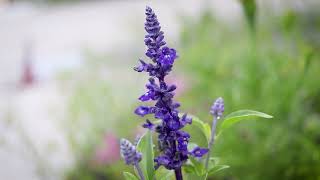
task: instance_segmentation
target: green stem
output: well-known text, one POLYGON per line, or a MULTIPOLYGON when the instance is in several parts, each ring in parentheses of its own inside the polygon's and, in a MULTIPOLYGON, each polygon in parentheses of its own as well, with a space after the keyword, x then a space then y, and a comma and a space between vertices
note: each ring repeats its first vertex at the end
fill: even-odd
POLYGON ((205 163, 205 167, 207 171, 208 169, 209 161, 212 148, 213 145, 215 141, 215 138, 217 118, 218 117, 214 116, 212 124, 211 134, 211 138, 208 145, 208 150, 207 157, 205 163))
POLYGON ((145 180, 143 173, 140 167, 138 162, 136 163, 134 164, 136 165, 134 165, 138 173, 140 180, 145 180))

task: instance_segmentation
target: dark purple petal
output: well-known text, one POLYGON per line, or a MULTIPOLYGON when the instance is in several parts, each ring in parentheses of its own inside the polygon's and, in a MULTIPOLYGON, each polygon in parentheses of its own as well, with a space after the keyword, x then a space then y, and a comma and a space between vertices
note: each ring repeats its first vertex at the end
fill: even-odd
POLYGON ((151 92, 148 92, 139 97, 139 100, 143 101, 147 101, 151 99, 152 97, 152 96, 151 92))
POLYGON ((143 117, 144 116, 147 114, 149 114, 149 112, 150 108, 145 106, 140 106, 135 110, 135 114, 136 114, 143 117))
POLYGON ((193 149, 190 153, 192 156, 197 157, 201 157, 205 155, 208 151, 208 149, 204 148, 197 147, 193 149))
POLYGON ((176 169, 181 167, 184 162, 185 161, 174 161, 170 167, 172 169, 176 169))
POLYGON ((155 84, 155 79, 153 78, 149 78, 150 85, 151 84, 155 84))
POLYGON ((182 138, 179 138, 177 139, 178 143, 178 150, 181 151, 186 151, 187 152, 188 141, 181 137, 182 138))
POLYGON ((150 122, 151 121, 147 119, 146 121, 147 122, 143 124, 143 127, 151 130, 155 130, 155 125, 154 124, 150 122))
POLYGON ((140 65, 136 67, 134 67, 134 70, 138 72, 142 72, 144 69, 144 67, 140 65))
POLYGON ((159 58, 159 62, 165 65, 171 65, 173 64, 175 59, 177 58, 176 51, 173 49, 171 49, 167 47, 163 47, 161 51, 160 57, 159 58))
POLYGON ((155 162, 161 165, 164 165, 165 166, 169 164, 170 162, 170 158, 166 156, 162 155, 164 156, 158 156, 155 160, 155 162))
POLYGON ((180 107, 180 103, 173 103, 172 106, 173 109, 175 109, 180 107))
POLYGON ((191 124, 192 122, 192 118, 187 116, 187 114, 184 114, 181 118, 181 123, 184 127, 186 124, 191 124))
POLYGON ((174 91, 177 87, 175 86, 177 85, 173 85, 169 86, 169 87, 167 91, 170 92, 174 91))
POLYGON ((190 138, 190 134, 184 131, 179 130, 178 132, 177 130, 177 134, 179 138, 180 137, 184 139, 184 140, 188 140, 190 138))
POLYGON ((179 121, 171 120, 168 122, 168 127, 172 130, 178 130, 180 128, 180 124, 179 121))
POLYGON ((147 70, 147 66, 148 66, 143 60, 139 59, 140 63, 140 65, 136 67, 134 67, 134 70, 138 72, 146 71, 147 70))

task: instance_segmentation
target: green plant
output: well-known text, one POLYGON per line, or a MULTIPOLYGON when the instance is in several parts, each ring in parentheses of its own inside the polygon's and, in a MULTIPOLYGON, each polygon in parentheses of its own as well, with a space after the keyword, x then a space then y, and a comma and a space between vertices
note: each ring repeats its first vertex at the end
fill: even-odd
POLYGON ((204 107, 210 103, 208 97, 223 96, 230 109, 234 109, 238 107, 263 109, 268 112, 272 112, 275 118, 270 121, 256 123, 252 121, 231 128, 231 133, 222 134, 223 141, 217 141, 215 152, 221 156, 221 161, 231 166, 230 172, 217 177, 234 177, 242 179, 313 179, 320 176, 318 169, 320 162, 320 147, 317 139, 320 137, 320 133, 310 133, 310 127, 319 128, 319 124, 315 122, 320 120, 319 113, 319 104, 320 84, 316 73, 320 67, 318 48, 306 40, 298 18, 291 19, 290 25, 282 26, 282 22, 271 19, 260 17, 264 22, 257 25, 255 34, 248 33, 245 26, 236 25, 231 28, 216 20, 207 10, 198 22, 187 21, 181 36, 183 49, 181 53, 184 69, 193 81, 192 85, 188 93, 184 94, 182 101, 188 108, 204 117, 206 112, 201 109, 194 109, 193 107, 204 107), (238 29, 236 34, 234 28, 238 29))

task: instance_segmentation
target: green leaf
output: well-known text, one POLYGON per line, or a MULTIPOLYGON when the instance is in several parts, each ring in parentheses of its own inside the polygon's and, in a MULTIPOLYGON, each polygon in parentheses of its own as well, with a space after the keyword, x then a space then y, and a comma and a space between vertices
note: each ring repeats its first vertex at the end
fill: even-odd
POLYGON ((137 177, 129 172, 123 172, 123 174, 125 178, 125 180, 139 180, 137 177))
POLYGON ((250 117, 256 117, 269 118, 273 118, 272 116, 261 112, 250 110, 238 110, 240 111, 233 112, 226 116, 219 129, 221 133, 224 129, 228 128, 234 124, 242 120, 244 120, 250 117))
POLYGON ((185 176, 187 180, 195 180, 193 179, 202 180, 206 180, 207 176, 206 170, 202 162, 192 157, 190 157, 190 161, 187 162, 183 167, 183 171, 185 172, 185 176))
POLYGON ((159 166, 159 170, 158 168, 155 174, 155 179, 158 180, 164 180, 175 179, 174 175, 174 171, 172 170, 168 170, 161 166, 160 168, 159 166))
POLYGON ((200 146, 207 146, 211 136, 211 129, 209 124, 202 121, 197 117, 195 116, 189 116, 192 117, 192 124, 190 125, 186 125, 184 128, 184 130, 188 132, 191 136, 191 142, 194 142, 200 146), (198 141, 193 141, 196 140, 198 141))
POLYGON ((217 165, 215 166, 209 170, 208 175, 211 175, 216 173, 222 170, 229 168, 231 166, 225 165, 217 165))
POLYGON ((208 169, 207 173, 208 171, 207 175, 211 175, 215 173, 224 169, 229 168, 229 166, 225 165, 219 165, 220 158, 216 157, 211 157, 209 163, 208 169))
POLYGON ((147 131, 147 133, 143 135, 139 141, 137 146, 137 150, 142 153, 142 159, 140 163, 139 163, 146 179, 147 180, 153 180, 154 175, 155 171, 154 166, 154 153, 153 148, 152 135, 151 131, 147 131))
POLYGON ((208 170, 209 171, 213 168, 219 164, 220 158, 216 157, 210 157, 209 161, 208 170))
POLYGON ((184 174, 184 179, 189 180, 206 180, 207 176, 207 174, 203 175, 204 176, 199 176, 195 174, 184 174))
POLYGON ((195 168, 193 164, 184 164, 186 165, 182 166, 184 172, 192 174, 196 174, 196 172, 195 168))
POLYGON ((194 168, 197 175, 200 176, 204 175, 206 171, 204 166, 202 162, 197 160, 198 159, 196 159, 192 157, 190 157, 190 161, 192 162, 194 168))

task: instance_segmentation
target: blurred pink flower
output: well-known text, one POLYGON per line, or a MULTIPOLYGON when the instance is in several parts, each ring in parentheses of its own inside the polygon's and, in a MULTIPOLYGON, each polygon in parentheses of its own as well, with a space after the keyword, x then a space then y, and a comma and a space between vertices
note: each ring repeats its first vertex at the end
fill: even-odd
POLYGON ((99 146, 98 147, 95 153, 94 158, 94 163, 99 165, 103 165, 110 164, 114 162, 119 160, 120 158, 119 140, 118 139, 115 135, 111 133, 107 133, 104 137, 104 138, 101 145, 99 146))
POLYGON ((21 77, 20 84, 24 87, 30 86, 34 84, 35 80, 35 76, 34 74, 32 65, 30 61, 26 61, 25 63, 24 61, 21 77))

